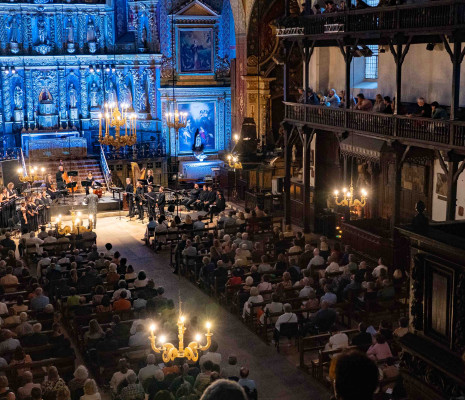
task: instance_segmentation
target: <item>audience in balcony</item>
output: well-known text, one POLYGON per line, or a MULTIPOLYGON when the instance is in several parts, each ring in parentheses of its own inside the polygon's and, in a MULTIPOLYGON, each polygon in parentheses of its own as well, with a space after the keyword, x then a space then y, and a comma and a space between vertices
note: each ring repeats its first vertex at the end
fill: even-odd
POLYGON ((433 101, 431 104, 432 114, 432 119, 448 120, 449 118, 447 113, 445 109, 439 106, 438 102, 437 101, 433 101))
POLYGON ((426 103, 424 98, 422 97, 418 97, 417 100, 418 110, 416 113, 412 114, 408 114, 408 116, 415 117, 427 118, 431 118, 432 114, 432 109, 430 105, 426 103))
POLYGON ((373 112, 381 113, 385 111, 386 105, 384 99, 381 94, 377 94, 375 98, 375 101, 373 105, 373 112))
POLYGON ((373 110, 373 106, 372 102, 368 99, 366 99, 363 93, 359 93, 357 96, 357 103, 354 108, 356 110, 364 111, 368 111, 368 112, 373 110))
POLYGON ((384 100, 384 108, 381 112, 385 114, 393 114, 393 105, 390 97, 389 96, 385 96, 383 100, 384 100))
POLYGON ((339 106, 341 102, 340 98, 337 94, 336 90, 335 89, 331 89, 329 92, 328 96, 325 98, 325 102, 327 106, 334 107, 339 107, 339 106))

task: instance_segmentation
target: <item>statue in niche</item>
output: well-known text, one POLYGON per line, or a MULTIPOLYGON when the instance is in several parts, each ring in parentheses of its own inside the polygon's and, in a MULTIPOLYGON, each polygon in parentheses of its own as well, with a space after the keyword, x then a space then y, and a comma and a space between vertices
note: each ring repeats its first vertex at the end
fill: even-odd
POLYGON ((77 106, 78 99, 77 96, 77 91, 74 86, 73 83, 71 83, 68 91, 70 108, 76 108, 77 106))
POLYGON ((117 102, 117 98, 115 85, 112 80, 108 80, 107 89, 107 98, 109 103, 115 103, 117 102))
POLYGON ((47 44, 47 40, 46 23, 45 19, 43 15, 42 15, 38 18, 37 22, 38 42, 40 44, 47 44))
POLYGON ((127 83, 123 83, 123 86, 121 92, 121 103, 123 103, 127 104, 128 108, 128 110, 132 110, 133 108, 133 99, 131 90, 127 83))
POLYGON ((75 50, 74 39, 74 28, 73 23, 71 17, 67 20, 66 26, 67 36, 67 51, 72 54, 75 50))
POLYGON ((89 47, 89 51, 94 54, 97 49, 97 37, 94 23, 91 17, 90 16, 88 21, 87 28, 87 43, 89 47))
POLYGON ((100 101, 99 100, 99 89, 96 83, 94 82, 93 82, 90 89, 90 97, 89 95, 90 100, 90 104, 91 108, 98 108, 99 106, 100 101))
POLYGON ((19 23, 19 16, 13 16, 10 21, 6 26, 10 33, 10 48, 11 52, 15 54, 19 52, 19 48, 18 43, 20 42, 21 36, 20 28, 19 23))
POLYGON ((18 110, 22 110, 23 108, 23 91, 19 84, 17 85, 14 90, 14 101, 15 109, 18 110))

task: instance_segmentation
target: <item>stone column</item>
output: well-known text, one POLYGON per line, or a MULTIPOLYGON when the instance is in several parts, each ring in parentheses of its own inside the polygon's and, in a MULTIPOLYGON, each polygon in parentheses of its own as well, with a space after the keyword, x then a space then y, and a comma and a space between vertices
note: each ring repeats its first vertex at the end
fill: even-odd
POLYGON ((59 67, 58 70, 58 76, 59 82, 58 80, 59 102, 59 110, 60 120, 64 120, 66 118, 67 104, 67 95, 66 78, 65 71, 64 69, 59 67))
POLYGON ((270 92, 270 83, 276 79, 274 78, 266 78, 255 75, 249 75, 241 77, 246 83, 246 90, 247 106, 245 115, 254 118, 257 128, 258 139, 261 145, 265 144, 268 122, 268 117, 271 117, 270 92))
POLYGON ((3 110, 6 122, 10 122, 12 118, 10 90, 11 73, 6 73, 5 69, 1 71, 2 76, 2 80, 3 86, 2 84, 3 106, 3 110))
POLYGON ((28 130, 30 127, 31 123, 35 122, 34 121, 34 94, 32 80, 32 71, 30 70, 26 70, 25 68, 25 83, 26 109, 26 113, 28 121, 28 130))

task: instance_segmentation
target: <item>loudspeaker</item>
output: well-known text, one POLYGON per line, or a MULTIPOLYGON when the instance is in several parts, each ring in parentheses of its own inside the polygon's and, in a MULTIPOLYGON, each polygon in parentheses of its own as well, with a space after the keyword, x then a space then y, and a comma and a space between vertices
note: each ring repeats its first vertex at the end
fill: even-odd
POLYGON ((18 170, 21 166, 18 160, 7 160, 0 162, 0 185, 6 186, 9 182, 13 182, 17 189, 21 184, 19 180, 18 174, 18 170))

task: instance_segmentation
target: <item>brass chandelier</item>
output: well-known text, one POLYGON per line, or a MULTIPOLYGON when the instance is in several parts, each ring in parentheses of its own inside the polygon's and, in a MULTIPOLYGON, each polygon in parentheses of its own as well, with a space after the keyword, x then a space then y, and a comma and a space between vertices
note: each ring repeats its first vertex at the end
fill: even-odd
POLYGON ((150 334, 149 338, 153 351, 157 353, 162 353, 162 357, 164 364, 177 358, 185 358, 188 360, 197 361, 199 357, 199 351, 205 351, 210 347, 212 334, 211 331, 211 323, 207 321, 206 325, 207 333, 205 334, 206 340, 206 344, 203 346, 199 343, 202 335, 198 334, 195 337, 195 341, 190 342, 187 347, 184 347, 184 334, 186 330, 185 323, 185 316, 180 314, 177 322, 178 332, 178 340, 179 342, 178 347, 170 343, 166 343, 166 336, 160 336, 160 346, 158 347, 156 343, 155 328, 155 324, 150 326, 150 334))
POLYGON ((82 213, 80 212, 75 213, 75 211, 71 209, 71 221, 72 225, 62 226, 62 216, 60 215, 55 218, 55 229, 58 234, 63 235, 71 234, 75 235, 79 235, 85 232, 89 232, 93 230, 93 226, 94 222, 93 219, 93 215, 90 214, 88 217, 88 225, 87 227, 83 225, 84 222, 82 217, 82 213))
POLYGON ((366 190, 362 188, 360 192, 361 196, 360 200, 355 198, 354 197, 354 188, 352 183, 351 183, 348 190, 345 188, 342 189, 343 196, 342 200, 338 201, 339 191, 337 190, 334 191, 334 195, 335 203, 339 206, 347 206, 351 208, 354 207, 365 207, 368 194, 366 190))
POLYGON ((105 114, 99 113, 99 143, 103 145, 109 145, 115 147, 117 150, 122 147, 135 145, 137 141, 137 115, 134 113, 128 114, 129 105, 122 103, 120 108, 117 102, 115 103, 105 103, 105 114), (115 136, 110 136, 110 128, 115 128, 115 136), (105 124, 105 135, 102 134, 102 125, 105 124), (124 126, 125 134, 121 136, 120 131, 124 126), (129 135, 128 132, 128 127, 129 129, 129 135))

